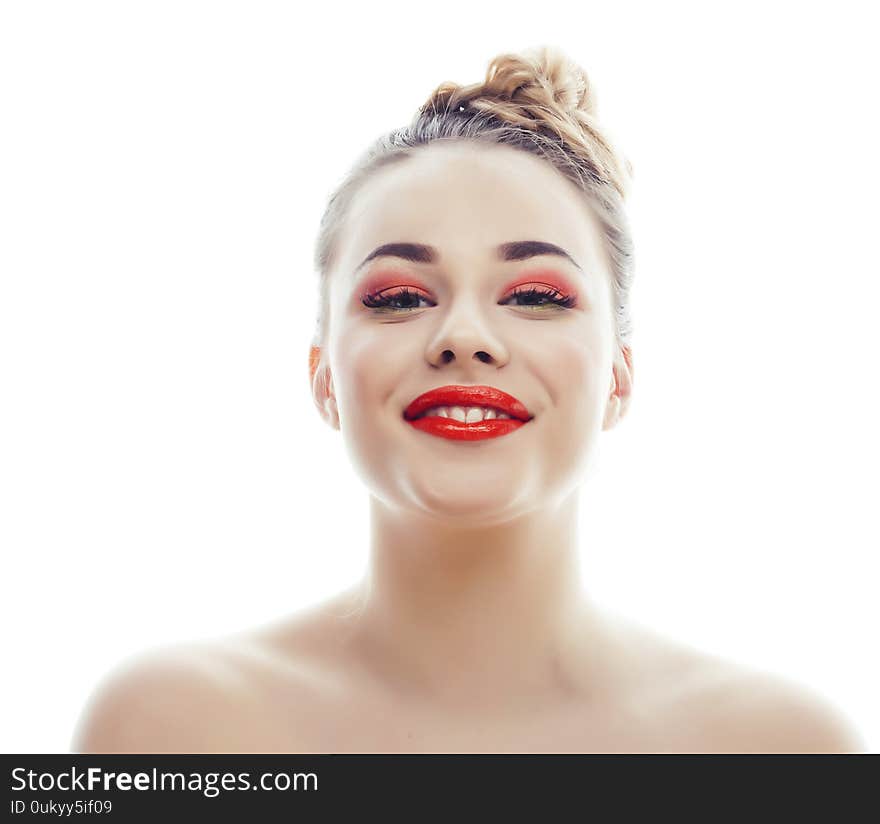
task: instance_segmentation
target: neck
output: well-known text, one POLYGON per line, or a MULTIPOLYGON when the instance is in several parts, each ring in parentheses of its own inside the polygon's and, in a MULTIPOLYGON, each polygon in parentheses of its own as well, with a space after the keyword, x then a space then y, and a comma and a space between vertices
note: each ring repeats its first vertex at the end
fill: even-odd
POLYGON ((577 542, 577 503, 576 492, 555 509, 533 511, 497 525, 466 528, 390 507, 371 498, 371 560, 368 574, 359 590, 358 645, 367 660, 400 687, 437 701, 478 705, 490 699, 495 707, 500 700, 533 701, 539 696, 556 700, 583 694, 585 651, 590 649, 593 659, 598 648, 599 620, 582 592, 577 542))

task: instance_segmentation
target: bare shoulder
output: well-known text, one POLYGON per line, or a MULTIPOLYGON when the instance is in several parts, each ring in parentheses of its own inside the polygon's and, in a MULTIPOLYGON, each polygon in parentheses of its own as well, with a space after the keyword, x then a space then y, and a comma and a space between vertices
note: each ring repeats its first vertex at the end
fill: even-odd
POLYGON ((240 669, 214 645, 193 643, 152 650, 126 659, 104 676, 92 692, 78 720, 71 747, 73 752, 90 753, 154 753, 219 751, 225 716, 234 708, 240 708, 247 689, 240 669))
POLYGON ((866 743, 851 719, 823 693, 789 678, 732 664, 717 669, 714 676, 706 679, 692 696, 692 706, 704 732, 706 751, 737 753, 815 753, 838 754, 866 752, 866 743))
POLYGON ((656 721, 662 737, 675 751, 713 753, 856 753, 866 752, 866 743, 851 719, 824 694, 790 678, 741 663, 661 635, 651 629, 627 620, 621 622, 623 647, 629 651, 628 668, 642 687, 635 693, 636 703, 652 722, 656 721))

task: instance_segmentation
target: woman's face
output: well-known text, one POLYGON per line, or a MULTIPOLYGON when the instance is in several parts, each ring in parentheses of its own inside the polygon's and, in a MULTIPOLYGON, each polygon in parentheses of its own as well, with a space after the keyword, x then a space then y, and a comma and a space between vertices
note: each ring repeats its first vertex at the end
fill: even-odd
POLYGON ((512 148, 456 143, 424 147, 412 158, 377 172, 356 194, 342 232, 330 284, 328 339, 321 363, 326 381, 314 381, 319 406, 328 409, 328 421, 339 427, 356 470, 373 495, 390 506, 462 523, 496 524, 542 506, 561 504, 581 480, 600 431, 613 425, 621 411, 612 398, 623 361, 615 342, 608 266, 597 221, 574 187, 545 161, 512 148), (455 432, 410 423, 403 415, 410 402, 427 391, 447 386, 494 386, 521 402, 531 416, 529 421, 485 424, 495 437, 461 438, 461 424, 446 422, 455 432), (570 255, 545 253, 512 260, 498 249, 524 240, 552 244, 570 255), (409 249, 418 259, 381 254, 360 265, 376 248, 388 244, 426 245, 431 250, 409 249))

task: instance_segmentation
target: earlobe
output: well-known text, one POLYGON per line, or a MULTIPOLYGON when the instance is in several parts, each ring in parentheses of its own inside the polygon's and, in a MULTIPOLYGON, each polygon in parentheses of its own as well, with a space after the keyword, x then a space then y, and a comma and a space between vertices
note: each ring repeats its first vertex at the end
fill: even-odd
POLYGON ((335 398, 336 397, 330 396, 325 403, 325 411, 326 419, 332 428, 338 430, 340 429, 338 410, 335 398))
POLYGON ((629 347, 621 347, 622 358, 614 361, 611 387, 609 399, 606 405, 605 416, 602 429, 610 429, 625 415, 630 401, 632 390, 632 354, 629 347))
POLYGON ((311 346, 309 353, 309 372, 312 395, 316 407, 324 420, 333 428, 338 430, 340 428, 338 410, 333 387, 332 375, 326 362, 322 362, 322 349, 318 346, 311 346))

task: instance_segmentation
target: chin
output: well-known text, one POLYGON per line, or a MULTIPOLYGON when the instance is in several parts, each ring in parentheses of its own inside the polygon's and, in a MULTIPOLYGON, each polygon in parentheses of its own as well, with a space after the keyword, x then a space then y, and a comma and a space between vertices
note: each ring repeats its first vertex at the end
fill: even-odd
POLYGON ((414 489, 410 490, 411 498, 423 514, 442 521, 449 521, 456 526, 487 526, 509 520, 522 513, 522 487, 508 491, 497 486, 486 488, 480 491, 474 490, 460 480, 446 487, 439 485, 430 488, 414 489))

